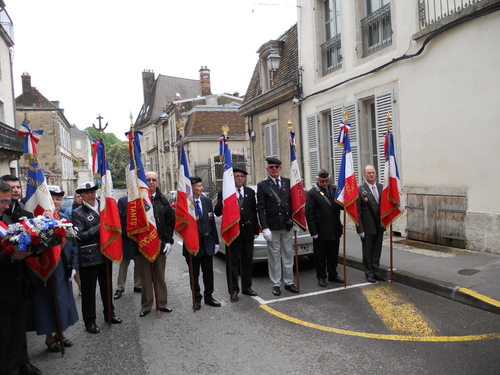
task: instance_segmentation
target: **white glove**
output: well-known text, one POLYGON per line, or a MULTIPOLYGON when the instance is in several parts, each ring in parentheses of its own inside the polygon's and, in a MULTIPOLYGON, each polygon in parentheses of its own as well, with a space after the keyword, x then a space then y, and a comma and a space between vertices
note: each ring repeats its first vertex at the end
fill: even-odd
POLYGON ((72 277, 73 279, 76 274, 76 270, 74 269, 73 268, 71 273, 70 280, 72 277))
POLYGON ((171 251, 172 249, 172 244, 168 243, 165 243, 165 244, 162 251, 164 253, 165 257, 167 257, 171 251))
POLYGON ((362 232, 360 233, 359 234, 360 238, 364 239, 365 238, 365 234, 366 233, 362 232))
POLYGON ((295 225, 293 225, 292 230, 296 233, 300 232, 299 231, 299 227, 298 227, 295 225))
POLYGON ((271 242, 272 240, 272 236, 271 232, 269 228, 265 228, 264 230, 263 228, 263 235, 266 240, 266 241, 271 242))
POLYGON ((256 240, 259 236, 260 235, 254 235, 254 240, 256 240))
POLYGON ((215 246, 214 255, 218 253, 219 249, 219 244, 215 244, 215 246))
POLYGON ((317 233, 316 235, 313 235, 312 237, 313 239, 317 239, 318 237, 317 233))

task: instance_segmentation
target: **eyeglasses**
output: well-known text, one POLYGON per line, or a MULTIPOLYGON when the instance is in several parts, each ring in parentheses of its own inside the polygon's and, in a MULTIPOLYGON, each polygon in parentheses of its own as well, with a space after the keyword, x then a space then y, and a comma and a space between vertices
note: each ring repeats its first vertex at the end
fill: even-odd
POLYGON ((5 205, 10 204, 11 200, 0 200, 0 205, 5 205))
POLYGON ((245 176, 243 175, 233 175, 235 179, 236 178, 245 178, 245 176))
POLYGON ((331 180, 328 178, 324 179, 318 179, 318 182, 323 183, 329 182, 331 180))
POLYGON ((151 182, 155 182, 159 181, 156 179, 151 178, 147 179, 148 182, 153 181, 151 182))
POLYGON ((273 169, 278 169, 282 166, 276 165, 271 165, 266 168, 273 169))

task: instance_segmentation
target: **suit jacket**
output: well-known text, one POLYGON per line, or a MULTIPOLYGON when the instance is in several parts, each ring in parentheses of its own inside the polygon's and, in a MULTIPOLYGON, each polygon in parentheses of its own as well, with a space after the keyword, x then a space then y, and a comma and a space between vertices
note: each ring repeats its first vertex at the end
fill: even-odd
POLYGON ((260 224, 263 229, 268 228, 271 230, 286 230, 286 223, 291 220, 290 189, 290 179, 280 176, 281 187, 278 187, 270 176, 257 184, 257 210, 260 224), (275 192, 279 196, 281 203, 276 199, 275 192))
POLYGON ((343 227, 340 218, 340 212, 343 207, 334 201, 334 195, 336 188, 334 185, 329 185, 325 192, 322 188, 317 185, 308 190, 306 204, 306 216, 308 228, 311 236, 318 235, 318 239, 326 241, 338 240, 342 235, 343 227))
MULTIPOLYGON (((359 192, 359 196, 357 202, 357 206, 359 218, 359 225, 357 228, 357 233, 365 233, 365 235, 374 235, 381 231, 386 231, 381 224, 380 217, 380 207, 372 193, 369 185, 366 182, 358 186, 359 192)), ((377 188, 379 195, 379 200, 382 195, 382 184, 376 183, 377 188)))
MULTIPOLYGON (((254 235, 258 235, 259 231, 259 227, 257 215, 255 191, 247 186, 243 186, 243 194, 244 198, 242 203, 240 206, 240 236, 246 241, 253 241, 254 235)), ((219 191, 217 203, 214 209, 215 214, 218 216, 222 215, 223 200, 222 197, 222 191, 219 191)))
MULTIPOLYGON (((214 211, 211 200, 205 196, 200 196, 202 213, 197 221, 198 227, 198 232, 200 244, 198 253, 197 253, 196 257, 200 257, 206 254, 212 257, 215 253, 215 245, 219 243, 218 233, 216 228, 214 211)), ((183 245, 183 255, 187 257, 189 253, 183 245)))

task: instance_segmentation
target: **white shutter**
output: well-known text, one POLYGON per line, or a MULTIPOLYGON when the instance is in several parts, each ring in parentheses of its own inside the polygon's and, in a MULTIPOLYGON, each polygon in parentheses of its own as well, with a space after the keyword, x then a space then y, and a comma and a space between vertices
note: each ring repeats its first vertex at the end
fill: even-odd
POLYGON ((357 102, 353 102, 344 105, 343 114, 347 108, 349 112, 349 118, 348 122, 351 124, 351 128, 349 131, 349 135, 353 159, 354 169, 358 183, 360 180, 360 176, 363 175, 362 171, 362 167, 360 163, 359 128, 358 113, 358 107, 357 102))
POLYGON ((343 120, 343 114, 344 106, 339 106, 331 109, 331 123, 332 128, 331 130, 332 138, 333 160, 332 165, 334 169, 333 171, 329 171, 333 179, 332 183, 337 184, 338 175, 340 168, 342 157, 343 151, 343 147, 338 145, 337 144, 338 135, 340 130, 340 121, 343 120))
POLYGON ((319 151, 318 128, 318 123, 316 114, 306 116, 307 127, 308 139, 309 164, 310 182, 314 183, 316 177, 319 170, 319 151))
MULTIPOLYGON (((383 182, 385 160, 384 159, 384 136, 387 131, 387 114, 390 113, 392 118, 394 119, 393 112, 393 90, 381 93, 375 96, 375 113, 376 121, 377 143, 377 163, 376 167, 378 172, 378 181, 383 182)), ((394 127, 391 119, 391 130, 394 134, 394 127)))
POLYGON ((275 121, 264 126, 265 148, 265 157, 278 157, 278 149, 277 130, 277 126, 275 121))

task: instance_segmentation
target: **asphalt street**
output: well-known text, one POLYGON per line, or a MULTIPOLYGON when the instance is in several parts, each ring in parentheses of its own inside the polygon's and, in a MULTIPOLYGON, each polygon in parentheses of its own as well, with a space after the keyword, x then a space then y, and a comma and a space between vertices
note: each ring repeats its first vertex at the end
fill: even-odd
MULTIPOLYGON (((219 309, 202 304, 202 310, 193 313, 187 265, 181 254, 181 246, 177 241, 167 261, 167 283, 169 290, 169 305, 174 309, 171 314, 162 313, 159 318, 155 312, 140 319, 140 294, 133 292, 131 265, 125 291, 121 299, 114 301, 117 315, 124 320, 123 324, 109 327, 104 324, 98 297, 98 323, 102 332, 96 335, 87 333, 81 320, 67 330, 66 334, 76 345, 66 349, 66 356, 46 351, 43 337, 28 332, 28 345, 32 363, 38 366, 44 374, 184 374, 192 373, 243 374, 377 374, 500 374, 500 319, 499 315, 397 283, 367 284, 360 270, 347 267, 348 288, 331 282, 325 289, 317 285, 313 263, 306 258, 300 260, 301 293, 292 294, 284 290, 280 297, 273 297, 265 263, 256 265, 254 271, 254 289, 259 293, 259 297, 240 296, 240 302, 230 303, 226 285, 224 258, 214 258, 215 280, 215 298, 224 304, 219 309)), ((80 311, 80 298, 74 285, 77 306, 80 311)), ((118 267, 114 266, 114 283, 118 267)))

